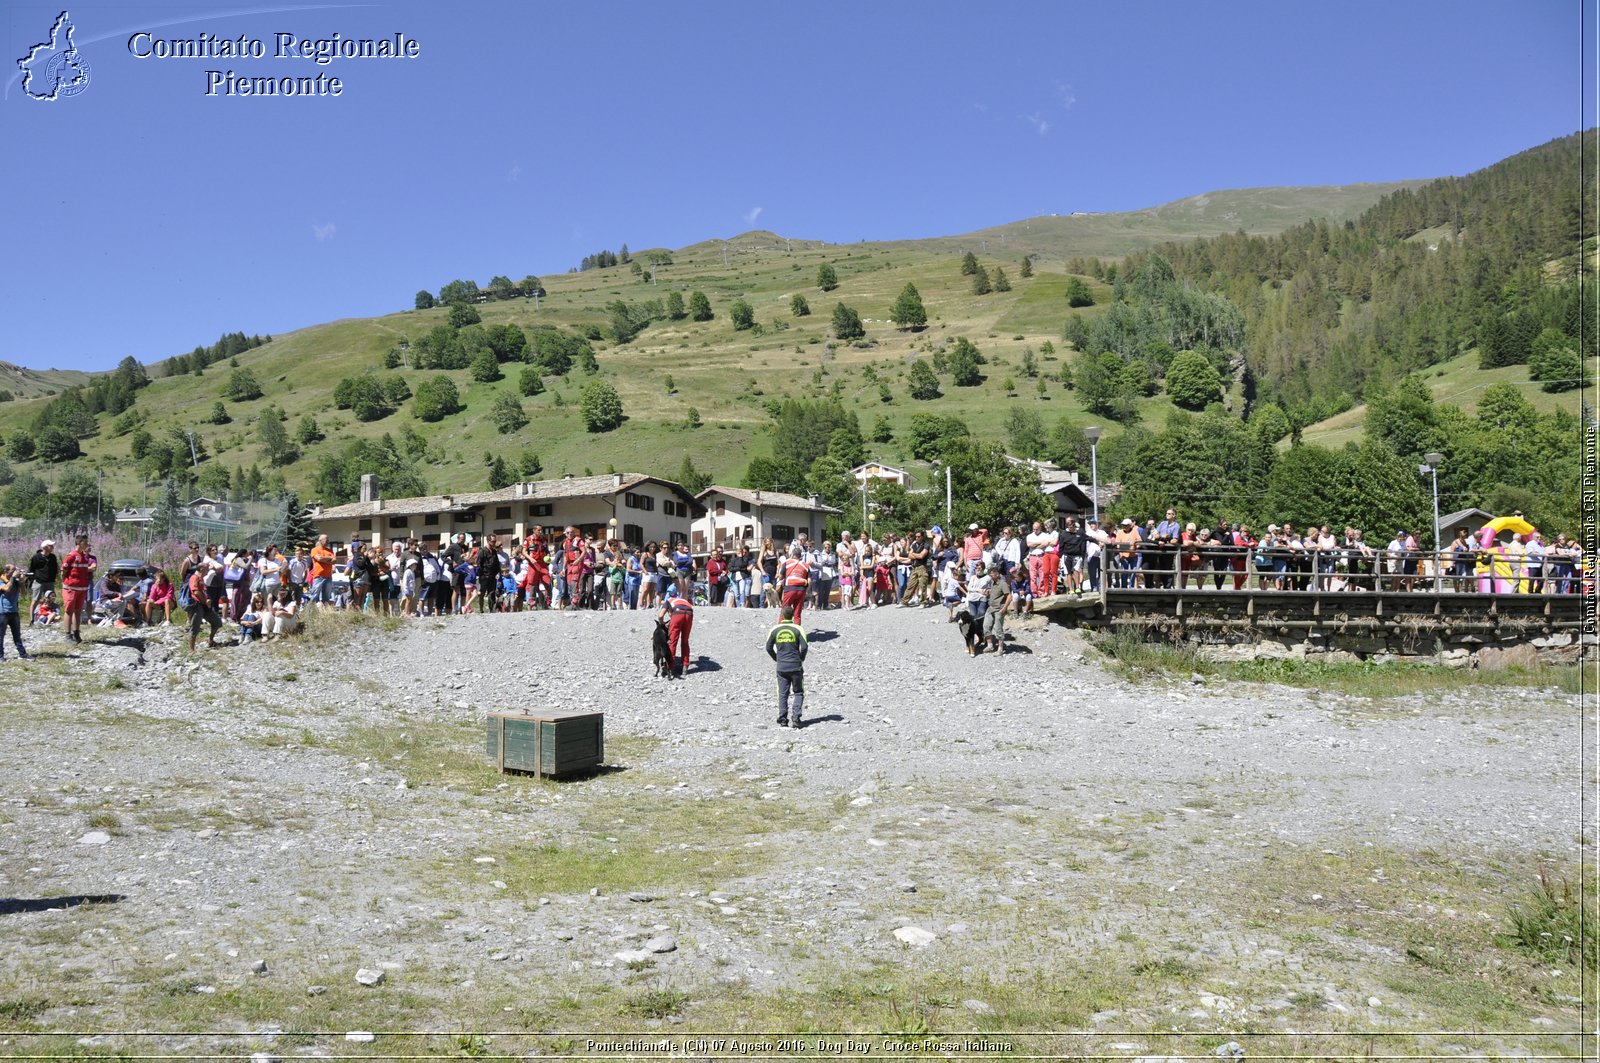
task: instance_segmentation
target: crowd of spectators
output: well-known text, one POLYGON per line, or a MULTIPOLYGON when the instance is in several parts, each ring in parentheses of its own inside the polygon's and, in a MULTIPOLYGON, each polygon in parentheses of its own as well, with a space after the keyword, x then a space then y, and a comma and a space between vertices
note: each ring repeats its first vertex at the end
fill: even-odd
POLYGON ((63 562, 46 539, 27 567, 0 581, 0 615, 6 611, 5 585, 20 621, 23 585, 32 591, 28 616, 35 625, 63 621, 69 639, 79 641, 83 619, 109 625, 171 624, 177 609, 188 619, 191 646, 208 623, 213 641, 224 623, 237 625, 242 641, 277 638, 296 631, 302 608, 351 609, 401 617, 550 609, 652 609, 673 595, 718 608, 777 608, 781 601, 812 610, 943 605, 981 616, 998 604, 1002 612, 1026 613, 1037 598, 1098 592, 1102 587, 1155 589, 1360 590, 1572 594, 1591 577, 1581 545, 1568 535, 1504 534, 1482 543, 1461 530, 1437 554, 1421 547, 1417 533, 1402 528, 1380 546, 1358 529, 1270 524, 1258 536, 1247 523, 1198 527, 1169 509, 1162 520, 1035 522, 1030 529, 947 531, 939 526, 906 534, 841 533, 837 539, 743 542, 694 556, 682 540, 635 545, 569 528, 537 528, 521 541, 457 534, 432 542, 416 539, 331 545, 324 534, 310 548, 239 550, 193 542, 173 573, 154 567, 101 573, 84 536, 63 562))

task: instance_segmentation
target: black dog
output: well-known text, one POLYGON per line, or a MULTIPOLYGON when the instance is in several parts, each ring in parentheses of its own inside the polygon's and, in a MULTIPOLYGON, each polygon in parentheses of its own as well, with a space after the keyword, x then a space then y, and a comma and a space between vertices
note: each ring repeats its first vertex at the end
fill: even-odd
POLYGON ((669 648, 668 626, 663 620, 657 619, 652 637, 652 651, 656 677, 672 678, 672 669, 669 648))
POLYGON ((982 621, 964 608, 955 614, 955 621, 959 631, 963 638, 969 656, 975 656, 982 648, 982 621))

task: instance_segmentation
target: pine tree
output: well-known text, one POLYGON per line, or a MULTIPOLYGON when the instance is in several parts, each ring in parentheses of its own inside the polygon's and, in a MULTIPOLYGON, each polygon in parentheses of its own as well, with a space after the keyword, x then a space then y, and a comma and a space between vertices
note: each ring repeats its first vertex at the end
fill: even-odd
POLYGON ((993 275, 993 290, 997 292, 1005 292, 1011 290, 1011 285, 1003 269, 998 266, 993 275))
POLYGON ((981 268, 974 253, 969 251, 963 256, 961 264, 961 275, 968 276, 975 275, 981 268))
POLYGON ((988 273, 982 266, 978 266, 972 276, 971 290, 973 295, 983 295, 988 294, 993 290, 988 273))
POLYGON ((1031 256, 1025 256, 1022 261, 1019 274, 1022 279, 1030 279, 1034 274, 1031 256))
POLYGON ((315 530, 308 510, 301 504, 298 494, 292 490, 283 495, 286 518, 284 540, 284 548, 291 551, 297 546, 310 546, 315 538, 315 530))
POLYGON ((832 324, 836 338, 843 340, 859 339, 865 336, 865 330, 858 312, 842 303, 838 303, 832 315, 832 324))
POLYGON ((898 328, 916 330, 926 327, 927 313, 918 291, 913 283, 907 283, 889 312, 891 320, 898 328))
POLYGON ((695 291, 691 293, 689 304, 689 313, 692 320, 699 322, 712 320, 714 315, 708 298, 702 291, 695 291))
POLYGON ((831 291, 838 287, 838 281, 836 271, 831 264, 825 263, 819 266, 817 277, 817 286, 824 292, 831 291))
POLYGON ((165 537, 176 533, 181 503, 177 482, 169 477, 164 483, 162 494, 151 516, 151 532, 158 537, 165 537))
POLYGON ((689 455, 685 453, 682 464, 678 473, 678 482, 691 494, 697 494, 711 484, 712 478, 708 475, 700 472, 694 465, 689 455))
POLYGON ((939 380, 925 359, 917 358, 914 362, 910 371, 910 393, 913 398, 919 400, 932 400, 940 395, 939 380))
POLYGON ((490 490, 501 490, 515 481, 503 457, 499 455, 495 455, 489 465, 488 484, 490 490))

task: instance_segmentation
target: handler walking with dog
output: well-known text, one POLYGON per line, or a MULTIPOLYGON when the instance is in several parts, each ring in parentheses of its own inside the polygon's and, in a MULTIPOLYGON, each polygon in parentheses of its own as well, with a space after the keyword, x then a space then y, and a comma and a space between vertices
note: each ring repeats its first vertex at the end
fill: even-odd
POLYGON ((799 624, 803 610, 806 594, 811 581, 810 568, 802 557, 802 550, 798 545, 791 548, 790 555, 782 564, 782 586, 781 605, 785 614, 789 614, 795 624, 799 624))
POLYGON ((680 585, 663 604, 659 617, 668 623, 668 657, 673 678, 682 678, 689 665, 690 655, 689 638, 693 620, 693 607, 691 602, 684 594, 682 587, 688 581, 680 581, 680 585))
POLYGON ((786 603, 782 606, 780 623, 770 631, 766 641, 766 652, 776 662, 778 697, 778 726, 799 729, 802 725, 802 711, 804 699, 804 685, 803 664, 808 651, 808 643, 805 633, 796 621, 794 606, 786 603))

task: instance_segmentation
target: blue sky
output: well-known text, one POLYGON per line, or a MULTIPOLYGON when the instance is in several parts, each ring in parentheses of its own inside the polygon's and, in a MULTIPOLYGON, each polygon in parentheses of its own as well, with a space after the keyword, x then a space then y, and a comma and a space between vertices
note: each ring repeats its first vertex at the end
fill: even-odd
POLYGON ((947 235, 1049 212, 1136 209, 1219 188, 1347 183, 1462 174, 1593 122, 1595 2, 1217 3, 528 4, 378 2, 360 5, 94 4, 68 7, 90 80, 81 93, 47 102, 27 97, 15 61, 47 36, 61 6, 6 3, 1 199, 11 252, 0 267, 0 358, 31 367, 105 369, 126 355, 153 362, 235 330, 262 334, 409 307, 414 292, 455 279, 561 273, 598 248, 677 246, 757 228, 829 242, 947 235), (327 65, 271 56, 278 31, 302 38, 409 36, 421 50, 417 59, 339 59, 327 65), (128 38, 143 29, 162 39, 244 35, 264 41, 267 59, 137 59, 128 38), (250 76, 339 76, 341 97, 249 98, 205 95, 211 68, 250 76), (1588 7, 1589 70, 1580 70, 1580 9, 1588 7))

